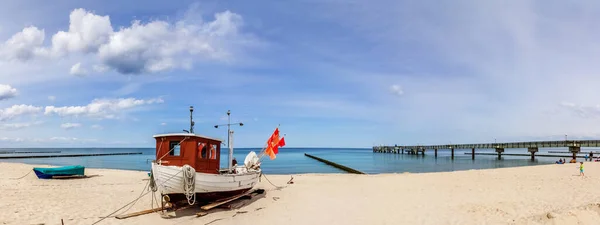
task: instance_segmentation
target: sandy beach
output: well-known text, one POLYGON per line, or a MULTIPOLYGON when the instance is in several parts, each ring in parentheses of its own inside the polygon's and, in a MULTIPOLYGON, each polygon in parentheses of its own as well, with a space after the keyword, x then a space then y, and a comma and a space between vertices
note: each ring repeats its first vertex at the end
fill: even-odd
MULTIPOLYGON (((291 175, 265 175, 271 182, 284 188, 277 189, 263 178, 258 187, 266 189, 266 196, 240 209, 215 212, 202 217, 195 217, 194 213, 201 211, 198 207, 177 212, 174 218, 165 219, 156 213, 125 219, 108 218, 96 224, 293 224, 600 224, 600 163, 586 162, 585 167, 586 177, 579 177, 578 164, 550 165, 495 169, 432 173, 412 174, 352 175, 348 174, 310 174, 294 175, 294 184, 286 184, 291 175)), ((81 224, 91 224, 137 198, 146 185, 147 174, 143 172, 102 169, 86 169, 86 175, 101 175, 85 179, 61 180, 40 180, 32 173, 21 179, 16 179, 30 172, 33 165, 13 163, 0 163, 0 192, 2 196, 0 203, 0 224, 61 224, 61 218, 66 225, 81 224)), ((151 208, 151 195, 145 195, 127 213, 151 208)))

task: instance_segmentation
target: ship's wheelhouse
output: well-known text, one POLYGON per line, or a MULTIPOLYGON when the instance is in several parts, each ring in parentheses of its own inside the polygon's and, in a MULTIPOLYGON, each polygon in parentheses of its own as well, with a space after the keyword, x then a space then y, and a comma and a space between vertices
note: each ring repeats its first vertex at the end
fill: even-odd
POLYGON ((220 162, 220 148, 222 141, 218 139, 190 133, 179 133, 175 134, 165 134, 152 136, 156 139, 156 161, 160 161, 161 165, 172 166, 177 166, 190 165, 198 172, 214 174, 219 174, 220 162))

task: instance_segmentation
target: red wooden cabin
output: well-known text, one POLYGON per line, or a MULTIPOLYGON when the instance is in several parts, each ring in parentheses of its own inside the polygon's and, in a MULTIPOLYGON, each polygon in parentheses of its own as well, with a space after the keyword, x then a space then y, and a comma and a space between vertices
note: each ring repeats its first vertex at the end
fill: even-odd
POLYGON ((191 133, 176 133, 174 134, 166 134, 156 135, 152 136, 156 139, 156 161, 160 160, 162 165, 171 166, 178 166, 182 167, 186 164, 191 166, 198 172, 214 174, 219 174, 220 162, 220 148, 222 141, 218 139, 191 133))

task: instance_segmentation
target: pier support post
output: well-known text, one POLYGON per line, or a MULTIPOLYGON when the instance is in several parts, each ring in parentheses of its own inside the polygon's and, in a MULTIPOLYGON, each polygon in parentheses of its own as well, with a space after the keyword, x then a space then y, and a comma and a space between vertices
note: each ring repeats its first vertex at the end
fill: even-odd
POLYGON ((453 161, 454 157, 454 148, 451 148, 451 158, 453 161))
POLYGON ((504 148, 496 148, 496 151, 498 155, 498 160, 502 159, 501 158, 501 154, 504 152, 504 148))
POLYGON ((423 148, 421 150, 423 151, 421 152, 423 157, 425 154, 425 150, 427 149, 423 148))
POLYGON ((538 147, 529 147, 528 150, 529 153, 530 151, 531 155, 531 160, 534 161, 535 159, 535 153, 539 151, 538 147))
POLYGON ((404 154, 404 149, 402 147, 401 151, 401 154, 404 154))
POLYGON ((475 148, 472 148, 472 160, 475 160, 475 148))
POLYGON ((573 159, 576 159, 577 152, 578 154, 580 151, 580 147, 578 146, 569 146, 569 150, 572 154, 573 155, 573 159))
POLYGON ((434 149, 435 155, 434 153, 436 159, 438 154, 437 148, 434 149))

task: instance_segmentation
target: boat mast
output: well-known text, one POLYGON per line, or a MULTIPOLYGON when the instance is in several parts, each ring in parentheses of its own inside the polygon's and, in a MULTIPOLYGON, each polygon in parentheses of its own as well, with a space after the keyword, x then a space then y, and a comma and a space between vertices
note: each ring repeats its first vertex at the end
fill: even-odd
POLYGON ((228 120, 228 124, 216 125, 213 127, 217 128, 220 126, 222 126, 227 125, 228 131, 227 141, 227 145, 229 149, 228 160, 228 169, 230 169, 230 171, 233 167, 232 161, 233 157, 233 147, 231 144, 231 138, 233 134, 233 132, 231 129, 231 125, 238 125, 243 126, 244 124, 240 122, 238 123, 234 123, 232 124, 230 119, 230 115, 231 113, 229 109, 227 112, 228 120))
POLYGON ((193 106, 190 106, 190 128, 189 133, 194 133, 193 126, 194 126, 193 115, 193 110, 194 110, 193 106))
POLYGON ((228 130, 227 143, 229 151, 228 152, 228 168, 231 169, 232 169, 233 163, 232 165, 233 153, 233 147, 232 149, 230 138, 232 134, 232 131, 230 131, 231 122, 230 121, 230 110, 227 111, 228 118, 228 122, 227 127, 228 125, 228 130))

